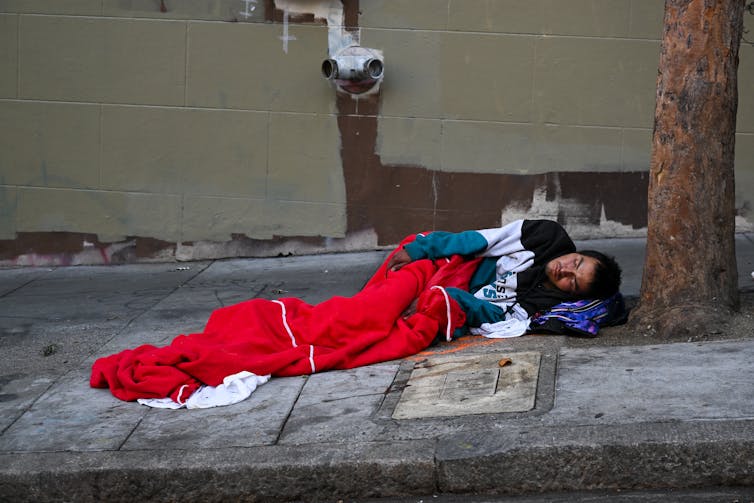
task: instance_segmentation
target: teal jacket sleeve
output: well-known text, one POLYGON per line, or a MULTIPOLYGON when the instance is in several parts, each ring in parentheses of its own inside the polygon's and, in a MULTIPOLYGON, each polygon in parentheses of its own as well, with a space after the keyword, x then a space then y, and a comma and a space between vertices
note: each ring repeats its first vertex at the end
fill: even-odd
POLYGON ((486 250, 488 246, 488 242, 482 234, 476 231, 466 231, 458 233, 453 233, 441 231, 437 231, 426 235, 418 235, 414 241, 405 245, 404 248, 413 261, 426 258, 434 260, 440 258, 449 257, 456 254, 467 256, 477 254, 486 250))

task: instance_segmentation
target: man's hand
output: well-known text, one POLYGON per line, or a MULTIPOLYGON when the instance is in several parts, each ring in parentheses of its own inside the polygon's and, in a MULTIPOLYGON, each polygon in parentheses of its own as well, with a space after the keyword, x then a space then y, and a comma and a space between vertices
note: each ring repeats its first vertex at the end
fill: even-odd
POLYGON ((388 271, 397 271, 407 264, 411 262, 412 260, 408 253, 402 248, 393 254, 388 263, 387 267, 388 271))
POLYGON ((418 298, 415 298, 411 303, 403 312, 401 315, 402 317, 406 318, 411 316, 417 312, 418 298))

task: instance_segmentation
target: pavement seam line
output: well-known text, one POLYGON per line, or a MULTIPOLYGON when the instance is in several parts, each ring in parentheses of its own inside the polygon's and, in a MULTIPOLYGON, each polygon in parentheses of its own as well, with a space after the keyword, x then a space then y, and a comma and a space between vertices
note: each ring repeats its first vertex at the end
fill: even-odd
POLYGON ((49 392, 52 387, 56 384, 58 379, 64 378, 70 371, 55 379, 52 379, 48 386, 31 401, 29 405, 25 408, 9 423, 7 427, 2 429, 0 432, 0 438, 7 431, 36 404, 36 402, 40 400, 42 396, 49 392))
POLYGON ((146 416, 151 412, 151 408, 147 407, 147 409, 144 414, 140 417, 132 429, 128 433, 122 442, 117 446, 116 451, 121 451, 130 438, 135 432, 143 421, 146 416))
POLYGON ((22 284, 11 290, 0 295, 0 299, 10 295, 23 288, 33 283, 42 277, 54 272, 58 268, 49 268, 45 274, 38 276, 40 277, 35 277, 22 284))
POLYGON ((438 494, 442 494, 442 490, 440 486, 441 475, 440 472, 441 467, 440 466, 441 463, 438 459, 438 451, 439 439, 435 438, 433 441, 432 451, 433 449, 433 479, 434 493, 438 494))
POLYGON ((303 384, 302 384, 285 417, 281 423, 281 425, 274 440, 271 445, 279 445, 282 435, 297 403, 303 392, 304 388, 308 382, 310 375, 306 375, 303 384))
MULTIPOLYGON (((50 384, 30 402, 28 406, 4 428, 0 432, 0 437, 7 431, 27 412, 32 409, 37 402, 50 391, 50 389, 67 376, 79 370, 84 362, 94 356, 100 348, 106 345, 125 330, 136 320, 142 316, 172 294, 182 286, 188 283, 212 265, 214 260, 187 280, 179 284, 166 295, 161 298, 154 304, 150 307, 145 309, 140 313, 136 315, 129 320, 109 338, 101 344, 98 348, 91 351, 84 356, 79 361, 79 365, 51 380, 50 384)), ((124 441, 118 448, 118 451, 132 434, 142 421, 144 416, 141 417, 135 427, 128 435, 124 441)), ((33 282, 39 278, 35 278, 19 287, 20 288, 33 282)))
POLYGON ((217 289, 216 288, 213 292, 215 297, 217 301, 221 307, 225 307, 225 303, 221 300, 219 294, 219 290, 217 289))
POLYGON ((534 407, 525 414, 531 415, 544 414, 555 408, 555 400, 560 352, 559 348, 551 351, 541 351, 537 377, 538 381, 535 393, 535 398, 534 407), (546 365, 552 367, 552 376, 543 376, 543 370, 546 365))
POLYGON ((260 294, 261 294, 266 290, 269 285, 269 283, 264 283, 253 295, 251 298, 255 299, 259 299, 260 294))
MULTIPOLYGON (((31 401, 28 406, 23 409, 7 426, 0 431, 0 436, 4 435, 6 431, 7 431, 37 403, 41 398, 43 396, 48 393, 53 386, 61 379, 62 379, 71 372, 70 370, 54 379, 52 379, 48 386, 31 401)), ((7 292, 0 296, 1 299, 33 283, 42 277, 48 275, 57 270, 57 266, 52 268, 48 268, 46 272, 38 277, 33 278, 14 289, 7 292)))
MULTIPOLYGON (((162 297, 149 307, 144 309, 142 312, 131 318, 128 322, 100 347, 102 347, 107 344, 130 326, 133 322, 153 309, 163 301, 185 285, 189 284, 193 280, 209 268, 215 262, 214 260, 209 262, 206 266, 198 271, 185 281, 179 283, 168 293, 162 297)), ((139 427, 141 423, 149 412, 150 412, 148 407, 147 409, 134 426, 129 432, 121 443, 117 447, 116 451, 121 451, 123 447, 126 443, 139 427)), ((82 362, 94 355, 92 351, 82 362)), ((44 393, 37 397, 38 400, 44 393)), ((50 389, 48 388, 45 393, 50 389)))
POLYGON ((192 281, 211 266, 216 261, 212 260, 205 267, 198 271, 188 279, 178 284, 166 294, 158 299, 155 303, 138 313, 130 319, 118 330, 110 337, 104 341, 95 349, 89 352, 80 362, 83 362, 97 354, 100 348, 104 347, 130 327, 135 321, 149 312, 162 302, 173 294, 179 289, 192 281))

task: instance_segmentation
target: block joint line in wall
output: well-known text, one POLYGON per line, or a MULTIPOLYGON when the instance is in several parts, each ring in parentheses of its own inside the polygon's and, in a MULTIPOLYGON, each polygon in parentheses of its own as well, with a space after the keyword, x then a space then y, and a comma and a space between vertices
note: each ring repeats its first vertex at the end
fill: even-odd
POLYGON ((256 8, 257 0, 240 0, 243 5, 243 11, 239 12, 240 15, 246 19, 252 16, 256 8))

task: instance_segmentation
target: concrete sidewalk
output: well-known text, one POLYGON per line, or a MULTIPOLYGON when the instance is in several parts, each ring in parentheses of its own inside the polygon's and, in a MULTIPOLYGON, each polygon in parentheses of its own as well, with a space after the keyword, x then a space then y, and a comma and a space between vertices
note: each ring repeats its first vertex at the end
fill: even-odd
MULTIPOLYGON (((471 337, 432 347, 415 357, 356 369, 289 378, 274 378, 241 404, 202 410, 157 410, 113 398, 108 391, 88 387, 89 370, 95 358, 146 343, 164 345, 180 333, 200 332, 212 309, 250 298, 300 297, 311 303, 356 292, 386 255, 384 251, 347 254, 206 262, 0 270, 0 501, 288 501, 337 500, 441 494, 518 494, 599 489, 686 488, 713 486, 754 486, 754 333, 726 333, 717 341, 667 343, 633 340, 620 344, 555 336, 530 336, 502 341, 471 337), (415 390, 420 369, 446 366, 440 399, 470 401, 449 416, 437 407, 425 417, 400 420, 399 404, 417 407, 407 390, 415 390), (480 397, 508 390, 517 398, 506 402, 512 410, 483 412, 480 397), (469 364, 508 357, 514 362, 506 367, 465 369, 469 364)), ((577 243, 614 254, 625 269, 624 294, 638 296, 645 243, 640 238, 577 243)), ((737 237, 740 286, 751 291, 754 266, 754 236, 741 234, 737 237)))

